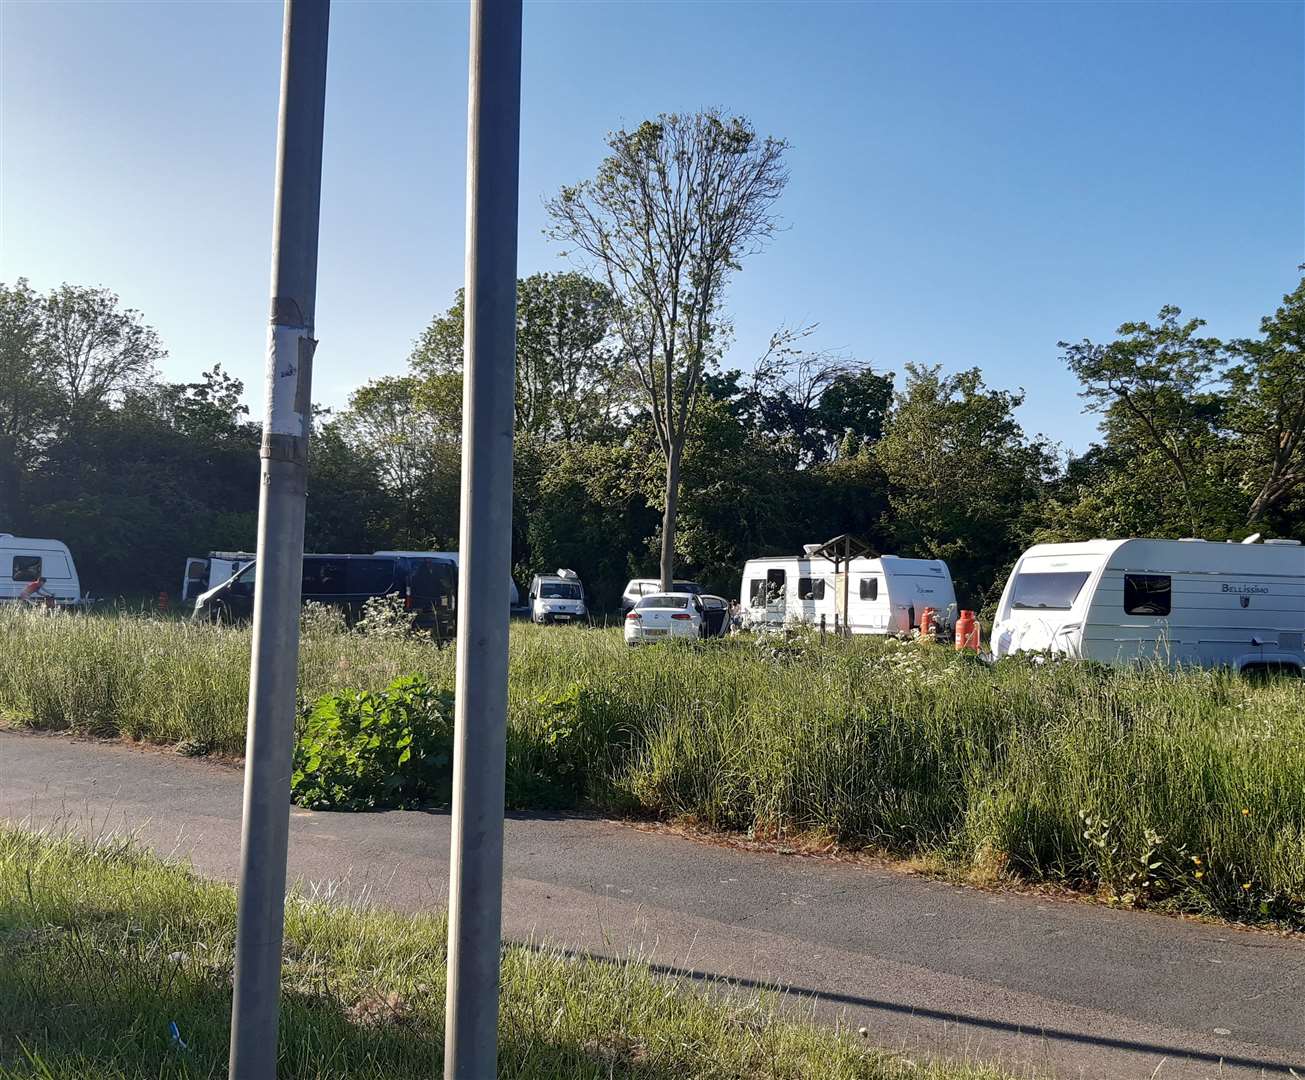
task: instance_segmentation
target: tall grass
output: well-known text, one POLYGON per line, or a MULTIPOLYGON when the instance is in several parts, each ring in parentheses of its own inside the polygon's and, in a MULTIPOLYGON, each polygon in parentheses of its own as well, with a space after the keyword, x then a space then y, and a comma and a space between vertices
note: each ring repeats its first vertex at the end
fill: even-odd
MULTIPOLYGON (((938 860, 955 870, 1056 882, 1102 892, 1118 902, 1305 925, 1305 683, 1288 677, 1253 683, 1231 673, 1011 661, 989 666, 943 649, 873 640, 724 641, 681 647, 626 648, 616 632, 525 626, 513 628, 507 789, 513 806, 598 808, 694 819, 713 827, 773 836, 817 832, 846 844, 938 860)), ((0 668, 0 711, 33 726, 174 742, 185 740, 228 754, 243 749, 249 632, 128 619, 22 617, 3 623, 7 660, 0 668)), ((322 632, 305 636, 299 684, 306 699, 343 687, 380 688, 399 674, 424 673, 435 686, 452 686, 452 654, 425 643, 322 632)))
MULTIPOLYGON (((0 1080, 148 1080, 225 1077, 235 919, 235 893, 115 840, 92 845, 0 829, 0 1080)), ((996 1069, 918 1062, 870 1048, 857 1034, 838 1034, 782 1010, 778 998, 732 990, 711 996, 654 976, 646 965, 570 957, 552 950, 509 947, 502 956, 499 1077, 520 1080, 653 1080, 817 1077, 842 1080, 1001 1080, 996 1069)), ((445 931, 443 920, 334 906, 293 897, 287 904, 278 1076, 296 1080, 415 1080, 436 1075, 443 1050, 445 931)))

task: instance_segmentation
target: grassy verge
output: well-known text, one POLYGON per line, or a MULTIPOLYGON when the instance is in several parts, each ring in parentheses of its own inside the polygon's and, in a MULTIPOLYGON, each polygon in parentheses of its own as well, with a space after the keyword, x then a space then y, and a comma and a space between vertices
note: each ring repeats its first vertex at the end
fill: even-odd
MULTIPOLYGON (((1305 681, 1285 678, 1254 684, 1231 674, 1004 661, 993 668, 943 650, 873 640, 773 642, 726 641, 683 647, 625 648, 617 632, 520 626, 512 637, 508 789, 513 806, 582 807, 693 819, 707 826, 767 837, 817 832, 844 844, 937 861, 955 872, 1048 881, 1104 894, 1119 903, 1305 926, 1305 681)), ((142 738, 238 754, 243 747, 249 632, 138 619, 27 619, 5 625, 6 661, 0 668, 0 710, 31 726, 142 738)), ((399 675, 422 672, 436 689, 452 687, 452 654, 418 642, 315 631, 305 637, 299 685, 305 698, 348 687, 379 689, 399 675)))
MULTIPOLYGON (((0 1077, 73 1080, 225 1076, 234 921, 234 892, 147 855, 121 839, 91 845, 0 829, 0 1077), (170 1035, 174 1022, 184 1047, 170 1035)), ((707 995, 654 976, 644 965, 569 958, 546 950, 511 947, 504 951, 500 1076, 543 1080, 725 1078, 998 1080, 999 1073, 983 1068, 914 1062, 868 1047, 858 1036, 784 1019, 777 999, 733 992, 707 995)), ((443 922, 292 900, 287 906, 280 1075, 289 1078, 425 1078, 438 1073, 442 1052, 445 947, 443 922)))

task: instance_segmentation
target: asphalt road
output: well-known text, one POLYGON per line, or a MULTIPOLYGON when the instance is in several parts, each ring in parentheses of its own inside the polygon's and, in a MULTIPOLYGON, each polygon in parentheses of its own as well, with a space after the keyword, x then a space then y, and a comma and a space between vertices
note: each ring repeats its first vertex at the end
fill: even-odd
MULTIPOLYGON (((736 850, 601 819, 514 816, 506 828, 505 935, 603 956, 640 955, 665 971, 706 983, 722 979, 787 989, 822 1018, 865 1027, 877 1043, 915 1052, 967 1056, 1096 1080, 1284 1076, 1305 1071, 1305 944, 1272 936, 1090 905, 968 889, 847 862, 736 850)), ((242 774, 231 767, 121 746, 0 732, 0 818, 93 833, 130 831, 162 854, 186 857, 204 875, 232 880, 238 864, 242 774)), ((289 873, 306 887, 403 911, 440 910, 447 901, 449 821, 444 813, 317 814, 293 809, 289 873)))

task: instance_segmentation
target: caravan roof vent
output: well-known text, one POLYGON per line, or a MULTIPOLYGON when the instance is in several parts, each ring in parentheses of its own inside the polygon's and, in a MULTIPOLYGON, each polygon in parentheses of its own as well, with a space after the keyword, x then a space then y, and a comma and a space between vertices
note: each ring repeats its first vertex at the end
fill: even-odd
POLYGON ((1241 542, 1243 544, 1253 544, 1257 542, 1261 539, 1261 533, 1257 532, 1244 538, 1241 542))
POLYGON ((1281 538, 1282 539, 1270 539, 1263 541, 1264 544, 1269 545, 1301 546, 1301 540, 1281 538))
POLYGON ((1180 538, 1179 542, 1206 542, 1204 538, 1192 537, 1183 537, 1185 538, 1180 538))
POLYGON ((822 545, 817 543, 809 543, 803 545, 803 554, 809 557, 821 548, 822 545))
POLYGON ((565 579, 573 579, 578 580, 578 575, 574 570, 570 569, 559 568, 557 571, 557 577, 565 579))

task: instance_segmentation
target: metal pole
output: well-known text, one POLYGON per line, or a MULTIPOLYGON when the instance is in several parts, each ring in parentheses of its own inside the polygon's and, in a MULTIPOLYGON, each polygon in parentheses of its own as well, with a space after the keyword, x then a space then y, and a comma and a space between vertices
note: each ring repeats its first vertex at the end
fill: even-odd
POLYGON ((232 1080, 272 1080, 276 1077, 278 1016, 289 817, 289 789, 295 717, 308 441, 311 421, 311 381, 316 280, 329 0, 285 0, 271 288, 271 320, 268 341, 252 653, 229 1069, 232 1080))
POLYGON ((470 36, 462 485, 458 616, 445 1066, 445 1080, 491 1080, 496 1074, 501 925, 504 787, 506 737, 515 365, 516 280, 522 0, 472 0, 470 36))

